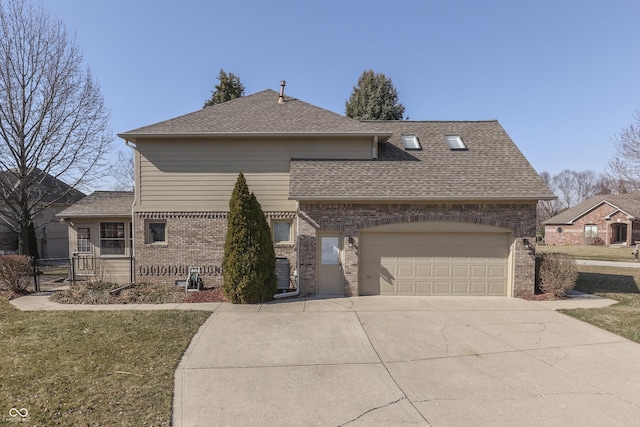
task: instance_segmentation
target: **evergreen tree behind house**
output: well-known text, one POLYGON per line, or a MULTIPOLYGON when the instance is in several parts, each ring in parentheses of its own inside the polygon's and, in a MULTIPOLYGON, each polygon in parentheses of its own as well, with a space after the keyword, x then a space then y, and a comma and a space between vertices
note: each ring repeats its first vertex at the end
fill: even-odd
POLYGON ((223 265, 223 289, 226 297, 234 304, 246 304, 264 302, 271 300, 277 291, 277 281, 275 269, 276 259, 270 229, 264 213, 254 194, 249 192, 245 177, 241 172, 238 177, 229 204, 229 212, 227 222, 227 233, 224 248, 223 265))
POLYGON ((215 89, 212 93, 211 98, 204 103, 203 108, 211 106, 244 96, 245 92, 245 86, 241 83, 240 78, 232 73, 227 73, 221 68, 218 77, 219 84, 215 85, 215 89))
POLYGON ((398 102, 398 93, 391 80, 381 73, 375 73, 371 70, 367 70, 362 73, 353 89, 351 96, 346 103, 345 114, 348 117, 359 120, 402 120, 405 109, 404 105, 398 102))

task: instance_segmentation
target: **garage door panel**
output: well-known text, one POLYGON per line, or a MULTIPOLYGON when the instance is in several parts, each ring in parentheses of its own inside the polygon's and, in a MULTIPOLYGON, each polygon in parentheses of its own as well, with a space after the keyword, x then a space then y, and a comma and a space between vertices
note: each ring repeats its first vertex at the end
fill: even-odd
POLYGON ((470 284, 470 293, 474 295, 480 295, 487 294, 488 292, 488 285, 487 283, 483 281, 483 282, 472 281, 470 284))
POLYGON ((433 293, 432 288, 431 282, 417 281, 416 280, 416 284, 415 291, 416 295, 428 295, 433 293))
POLYGON ((362 232, 360 239, 360 295, 382 294, 395 295, 402 294, 435 295, 506 295, 508 279, 508 260, 512 238, 509 233, 471 233, 467 234, 455 233, 390 233, 362 232))
POLYGON ((451 294, 451 283, 447 281, 434 281, 433 284, 433 293, 436 295, 447 295, 451 294))
POLYGON ((459 278, 465 278, 469 277, 469 266, 463 265, 452 265, 451 271, 452 273, 452 277, 459 278))
POLYGON ((488 294, 493 295, 504 295, 505 293, 504 287, 504 283, 500 281, 494 281, 496 282, 491 281, 490 283, 489 281, 489 287, 488 294))
POLYGON ((492 265, 490 266, 489 267, 489 275, 487 276, 494 278, 500 278, 505 276, 506 274, 506 270, 505 266, 501 265, 492 265))
POLYGON ((431 266, 426 264, 420 264, 416 266, 416 275, 419 277, 430 277, 431 275, 431 270, 432 270, 431 266))
POLYGON ((469 286, 468 282, 461 282, 456 281, 452 282, 452 294, 468 295, 469 293, 469 286))
POLYGON ((434 272, 433 276, 436 278, 447 278, 451 276, 451 266, 449 265, 437 265, 437 264, 433 266, 433 272, 434 272))
POLYGON ((396 288, 398 296, 399 295, 413 295, 415 294, 413 281, 406 281, 398 280, 396 288))
POLYGON ((481 278, 487 277, 488 271, 488 269, 486 265, 471 265, 470 268, 471 273, 471 277, 483 277, 481 278))
POLYGON ((397 276, 398 278, 407 277, 411 278, 415 276, 415 270, 414 265, 410 264, 406 265, 398 265, 396 270, 397 272, 397 276))

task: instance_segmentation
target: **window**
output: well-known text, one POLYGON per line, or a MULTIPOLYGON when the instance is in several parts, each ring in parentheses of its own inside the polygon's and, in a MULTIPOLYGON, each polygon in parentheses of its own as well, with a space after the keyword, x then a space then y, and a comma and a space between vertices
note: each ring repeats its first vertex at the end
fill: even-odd
POLYGON ((147 244, 160 243, 166 243, 166 222, 162 221, 150 221, 146 223, 146 235, 145 239, 147 244))
POLYGON ((597 225, 591 224, 587 224, 584 229, 585 233, 585 238, 588 244, 595 242, 594 241, 597 237, 597 225))
POLYGON ((421 150, 422 148, 419 141, 417 136, 415 135, 403 135, 401 136, 404 147, 408 150, 421 150))
POLYGON ((100 251, 101 255, 125 255, 125 222, 100 222, 100 251))
POLYGON ((462 139, 459 135, 446 135, 445 137, 449 146, 451 150, 466 150, 468 149, 462 139))
POLYGON ((90 227, 77 227, 76 231, 77 233, 77 253, 91 253, 90 232, 90 227))
POLYGON ((292 230, 292 221, 288 220, 286 221, 273 221, 272 225, 273 235, 273 239, 275 243, 288 243, 292 242, 291 232, 292 230))

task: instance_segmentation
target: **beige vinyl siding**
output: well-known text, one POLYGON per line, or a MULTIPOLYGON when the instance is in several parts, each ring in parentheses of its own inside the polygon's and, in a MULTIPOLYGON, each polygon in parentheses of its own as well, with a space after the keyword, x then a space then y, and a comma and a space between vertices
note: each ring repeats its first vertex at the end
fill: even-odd
POLYGON ((86 259, 86 257, 80 256, 74 260, 75 264, 74 268, 76 280, 103 280, 116 283, 125 284, 130 282, 130 260, 128 257, 104 258, 86 259))
POLYGON ((128 283, 130 276, 130 235, 129 233, 131 218, 115 217, 110 217, 106 218, 71 218, 72 225, 69 229, 69 253, 72 254, 77 251, 77 227, 87 227, 90 231, 90 238, 91 252, 78 254, 75 260, 74 270, 77 279, 98 279, 112 281, 119 283, 128 283), (124 222, 125 238, 125 255, 110 255, 102 256, 100 253, 100 222, 124 222))
POLYGON ((297 140, 278 140, 272 139, 256 141, 243 139, 220 141, 203 140, 138 142, 137 146, 140 153, 139 203, 135 211, 228 211, 228 202, 239 172, 244 173, 251 191, 255 193, 264 211, 291 210, 295 209, 295 201, 288 200, 289 188, 289 171, 291 158, 313 158, 370 159, 372 154, 372 141, 365 138, 344 139, 336 141, 326 141, 321 139, 297 140))

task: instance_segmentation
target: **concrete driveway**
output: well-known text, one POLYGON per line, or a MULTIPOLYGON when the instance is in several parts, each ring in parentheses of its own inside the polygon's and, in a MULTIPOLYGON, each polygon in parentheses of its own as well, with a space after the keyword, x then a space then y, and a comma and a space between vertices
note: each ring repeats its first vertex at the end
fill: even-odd
POLYGON ((477 426, 618 426, 633 424, 640 419, 640 345, 555 312, 548 305, 511 298, 473 297, 361 297, 353 298, 298 300, 251 306, 220 305, 194 338, 175 373, 174 426, 477 426))

